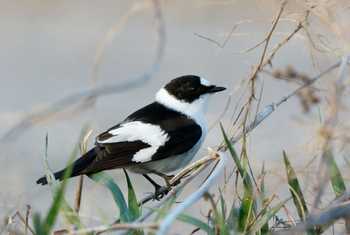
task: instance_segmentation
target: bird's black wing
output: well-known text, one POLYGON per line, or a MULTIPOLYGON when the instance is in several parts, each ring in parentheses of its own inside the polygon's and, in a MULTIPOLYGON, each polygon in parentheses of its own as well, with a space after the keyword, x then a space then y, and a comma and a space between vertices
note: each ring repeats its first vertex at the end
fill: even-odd
POLYGON ((163 159, 172 156, 181 154, 189 150, 200 140, 202 133, 201 127, 193 120, 184 115, 169 109, 162 105, 156 102, 155 102, 139 110, 127 117, 125 121, 111 128, 97 137, 96 144, 101 150, 96 159, 89 167, 89 172, 94 169, 103 170, 123 167, 141 163, 133 160, 134 155, 141 150, 151 147, 151 145, 143 140, 142 141, 142 136, 146 136, 151 133, 147 133, 147 129, 140 128, 135 135, 141 138, 138 140, 128 141, 127 138, 123 141, 113 141, 113 137, 119 137, 112 134, 117 131, 124 126, 123 125, 135 122, 157 126, 162 130, 167 137, 165 143, 159 146, 156 152, 151 155, 147 161, 141 161, 144 162, 163 159))
MULTIPOLYGON (((160 104, 155 102, 139 110, 132 114, 123 122, 113 127, 101 134, 96 139, 96 146, 74 162, 71 167, 72 167, 71 177, 79 175, 96 173, 100 171, 130 166, 141 163, 134 160, 135 155, 141 151, 149 149, 152 145, 141 138, 147 136, 153 133, 148 133, 147 128, 139 128, 133 134, 133 138, 127 135, 123 136, 123 132, 121 135, 115 134, 120 131, 124 124, 136 123, 144 125, 150 125, 154 129, 162 130, 161 137, 164 138, 164 144, 157 146, 156 151, 148 156, 145 154, 148 160, 142 162, 154 161, 181 154, 189 150, 200 140, 202 133, 201 127, 193 120, 184 115, 169 109, 160 104), (138 140, 135 136, 140 137, 138 140)), ((64 169, 55 173, 55 178, 61 180, 66 169, 64 169)), ((42 177, 36 182, 39 184, 47 184, 46 177, 42 177)), ((152 139, 157 142, 157 137, 152 139)))
POLYGON ((95 147, 96 151, 96 155, 94 159, 88 163, 85 168, 81 173, 86 174, 90 174, 106 170, 124 167, 132 164, 132 158, 136 153, 142 149, 149 147, 149 145, 141 141, 134 141, 130 142, 124 141, 126 142, 121 142, 110 144, 99 145, 95 147))
POLYGON ((162 123, 164 129, 169 136, 169 140, 164 145, 159 148, 157 152, 153 155, 152 160, 158 160, 177 155, 184 153, 188 151, 197 144, 201 137, 202 131, 201 127, 192 120, 183 115, 178 116, 173 118, 172 121, 168 120, 162 123))

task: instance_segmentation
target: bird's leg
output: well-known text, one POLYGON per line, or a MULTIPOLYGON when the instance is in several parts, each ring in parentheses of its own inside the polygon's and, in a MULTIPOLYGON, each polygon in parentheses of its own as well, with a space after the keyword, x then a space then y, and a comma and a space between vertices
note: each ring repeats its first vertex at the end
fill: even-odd
POLYGON ((151 177, 146 174, 143 174, 143 175, 155 188, 155 197, 153 197, 157 200, 159 200, 165 196, 169 191, 168 187, 163 187, 156 183, 151 177))
POLYGON ((150 172, 159 176, 164 179, 165 183, 166 183, 167 187, 175 186, 180 183, 180 180, 179 180, 175 182, 174 182, 171 186, 170 181, 174 176, 175 175, 167 175, 163 173, 155 171, 150 172))

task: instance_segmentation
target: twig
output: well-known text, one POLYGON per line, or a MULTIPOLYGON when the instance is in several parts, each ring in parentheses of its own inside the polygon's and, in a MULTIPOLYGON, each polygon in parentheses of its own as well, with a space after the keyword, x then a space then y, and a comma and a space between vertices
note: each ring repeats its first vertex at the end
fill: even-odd
MULTIPOLYGON (((272 113, 282 104, 289 100, 290 98, 294 96, 301 90, 311 85, 317 81, 319 79, 336 68, 340 66, 341 62, 340 61, 332 65, 325 70, 320 73, 309 80, 309 82, 299 87, 292 92, 286 96, 282 97, 278 102, 267 105, 257 114, 255 119, 249 124, 246 130, 247 133, 254 129, 272 113)), ((233 144, 237 142, 243 137, 244 133, 240 131, 240 133, 232 137, 231 136, 230 142, 233 144)))
MULTIPOLYGON (((284 1, 281 5, 280 9, 269 32, 263 42, 265 41, 265 44, 263 52, 259 63, 255 68, 249 80, 251 81, 251 94, 247 103, 246 107, 246 111, 243 123, 243 129, 247 128, 245 127, 247 120, 252 101, 255 96, 255 84, 254 82, 258 73, 259 72, 267 65, 272 63, 272 60, 276 54, 281 48, 284 45, 301 29, 303 28, 303 24, 307 21, 309 15, 309 11, 307 11, 303 20, 299 22, 296 28, 287 36, 273 48, 271 53, 266 58, 267 48, 270 40, 279 20, 287 2, 288 1, 284 1)), ((255 116, 254 121, 258 118, 255 116)))
MULTIPOLYGON (((155 57, 151 66, 147 71, 133 79, 131 78, 126 82, 121 84, 117 83, 114 83, 81 91, 63 98, 58 101, 53 103, 42 109, 34 112, 25 117, 11 128, 0 138, 0 142, 12 140, 18 137, 20 133, 22 133, 37 124, 40 123, 60 114, 64 114, 68 107, 72 107, 75 105, 74 109, 77 113, 91 107, 90 103, 94 101, 96 98, 120 92, 124 92, 131 89, 139 87, 147 83, 160 68, 160 64, 163 59, 166 41, 165 25, 160 6, 159 0, 153 0, 152 2, 154 6, 155 16, 157 23, 157 30, 158 40, 155 57)), ((74 114, 71 110, 70 114, 74 114)))
POLYGON ((28 211, 27 209, 26 218, 23 217, 19 211, 16 211, 16 212, 11 218, 12 221, 15 217, 18 217, 20 220, 25 226, 25 234, 27 234, 27 229, 34 235, 35 235, 35 232, 28 223, 28 220, 27 215, 28 211))
MULTIPOLYGON (((276 28, 280 18, 283 12, 288 1, 286 0, 282 2, 280 9, 276 17, 276 18, 273 23, 271 28, 266 37, 264 41, 265 41, 265 45, 264 46, 263 51, 260 62, 256 70, 256 74, 261 68, 261 67, 263 64, 267 50, 269 43, 271 39, 272 35, 276 28)), ((257 75, 253 75, 254 77, 257 75)))
MULTIPOLYGON (((208 201, 209 201, 210 205, 211 205, 211 209, 208 210, 211 211, 212 211, 214 216, 214 218, 218 218, 219 214, 217 208, 217 204, 214 200, 212 195, 206 191, 203 195, 204 199, 208 201)), ((220 231, 219 224, 215 223, 214 226, 214 234, 220 234, 220 231)), ((208 216, 209 219, 212 216, 208 216)))
POLYGON ((198 37, 208 41, 214 44, 220 48, 224 48, 229 40, 232 36, 234 32, 238 27, 241 24, 245 23, 247 21, 242 21, 235 24, 234 25, 229 33, 222 43, 219 42, 213 39, 206 36, 200 35, 202 34, 194 33, 194 35, 196 35, 198 37))
MULTIPOLYGON (((235 143, 244 136, 246 131, 249 132, 253 128, 254 128, 260 123, 259 121, 265 119, 264 116, 269 116, 273 112, 275 108, 275 104, 265 106, 264 110, 258 114, 256 114, 252 123, 247 127, 246 126, 247 121, 250 108, 254 97, 255 85, 254 81, 259 71, 261 71, 266 65, 271 64, 272 60, 281 47, 287 43, 299 30, 303 28, 303 24, 307 21, 309 15, 309 11, 307 11, 303 20, 299 22, 299 23, 295 30, 287 36, 279 43, 273 48, 271 53, 265 59, 266 49, 270 40, 274 29, 275 29, 283 11, 286 3, 286 0, 282 4, 271 29, 264 40, 261 42, 265 42, 264 50, 260 60, 260 63, 255 67, 254 71, 250 77, 249 81, 251 81, 251 95, 250 95, 247 103, 242 107, 241 114, 245 108, 245 113, 243 121, 243 131, 237 136, 231 138, 231 142, 235 143)), ((280 103, 286 102, 285 101, 291 97, 286 97, 277 103, 277 107, 280 103)), ((294 97, 295 92, 289 95, 294 97)), ((220 148, 227 148, 223 146, 225 145, 221 145, 220 148)), ((306 84, 305 87, 309 85, 310 84, 306 84)), ((304 88, 303 86, 300 90, 304 88)))
MULTIPOLYGON (((214 155, 212 154, 199 160, 189 165, 181 171, 170 180, 170 186, 164 187, 161 189, 161 193, 170 191, 166 197, 162 201, 155 205, 156 209, 160 207, 173 196, 181 191, 183 187, 189 183, 200 173, 209 166, 210 163, 219 158, 216 154, 214 155), (172 184, 184 178, 184 181, 172 188, 172 184), (188 176, 191 171, 192 174, 188 176)), ((147 196, 140 200, 139 205, 140 206, 154 199, 156 194, 154 193, 147 196)), ((154 213, 154 210, 149 210, 148 212, 144 213, 145 214, 134 222, 142 222, 146 220, 150 216, 154 213)), ((117 224, 121 221, 118 219, 112 224, 117 224)))
MULTIPOLYGON (((81 204, 82 194, 83 184, 84 180, 84 176, 82 175, 78 177, 80 178, 79 179, 75 196, 75 201, 74 208, 77 213, 79 213, 81 204)), ((92 133, 93 132, 92 129, 89 129, 83 137, 81 141, 80 147, 80 151, 81 155, 84 155, 87 151, 87 146, 88 140, 92 133)))
MULTIPOLYGON (((179 172, 169 181, 170 185, 170 187, 164 187, 160 190, 160 194, 161 193, 171 190, 171 187, 179 181, 190 174, 191 173, 196 170, 200 167, 204 165, 206 165, 215 160, 218 159, 218 156, 216 155, 211 154, 211 155, 204 157, 198 160, 187 166, 179 172)), ((154 199, 155 198, 155 194, 153 193, 149 195, 140 200, 139 205, 142 205, 154 199)))
POLYGON ((84 178, 83 176, 79 176, 79 179, 76 192, 75 194, 75 198, 74 209, 76 213, 79 213, 80 209, 82 196, 82 192, 83 186, 84 178))
POLYGON ((190 173, 195 169, 196 169, 202 165, 204 164, 208 164, 208 163, 218 159, 220 157, 216 154, 218 153, 213 153, 208 156, 204 157, 193 163, 188 166, 175 175, 170 181, 170 184, 174 184, 176 182, 180 180, 184 177, 190 173))
POLYGON ((48 158, 48 145, 49 141, 48 132, 45 137, 45 152, 43 160, 46 178, 48 182, 48 186, 49 185, 53 187, 50 187, 52 195, 54 192, 53 188, 56 188, 57 184, 57 180, 55 178, 52 170, 49 165, 48 158))
POLYGON ((65 234, 76 235, 94 233, 98 233, 98 234, 106 232, 118 230, 135 229, 152 229, 154 230, 158 228, 158 224, 156 223, 125 223, 123 224, 104 225, 90 228, 73 231, 65 230, 67 229, 55 231, 53 235, 58 235, 65 234))
MULTIPOLYGON (((253 72, 250 77, 249 80, 251 83, 251 94, 249 98, 249 103, 251 103, 251 102, 255 96, 255 81, 257 76, 259 72, 265 65, 264 60, 265 62, 265 58, 267 51, 267 49, 274 31, 275 31, 276 27, 287 3, 287 1, 285 0, 282 3, 278 13, 275 19, 274 20, 271 28, 267 34, 263 42, 265 42, 262 54, 260 58, 260 60, 258 64, 253 71, 253 72)), ((248 105, 246 114, 248 114, 249 113, 250 105, 248 105)), ((246 115, 245 121, 246 120, 248 116, 246 115)))
POLYGON ((309 228, 311 227, 330 223, 337 220, 341 218, 349 218, 350 216, 350 202, 348 201, 346 202, 340 203, 336 205, 334 205, 326 209, 319 213, 311 214, 306 221, 306 227, 309 228))
POLYGON ((208 191, 210 187, 215 181, 215 180, 220 174, 223 170, 225 165, 228 158, 227 154, 224 152, 219 152, 220 158, 219 163, 215 170, 205 182, 201 185, 199 189, 188 197, 178 206, 171 210, 161 223, 159 229, 156 234, 159 235, 163 235, 167 233, 169 228, 173 222, 185 209, 189 207, 196 202, 202 197, 204 193, 208 191))
MULTIPOLYGON (((292 97, 295 95, 302 89, 309 86, 315 82, 326 74, 330 72, 336 68, 340 65, 339 61, 328 68, 312 78, 309 83, 305 84, 304 84, 296 89, 288 95, 280 99, 278 102, 265 106, 263 110, 257 114, 255 119, 249 124, 247 130, 246 128, 246 133, 247 133, 254 129, 281 105, 287 101, 292 97)), ((169 222, 166 223, 165 228, 163 228, 164 233, 165 232, 167 228, 172 222, 176 217, 177 215, 174 218, 173 212, 168 215, 170 217, 167 217, 169 222)), ((230 140, 233 144, 240 140, 243 136, 243 132, 231 138, 230 140)), ((182 208, 186 208, 191 205, 193 199, 192 198, 193 193, 190 197, 189 197, 184 201, 191 200, 187 203, 191 202, 189 206, 181 204, 182 206, 181 208, 176 210, 183 210, 182 208)), ((213 174, 209 176, 208 180, 211 179, 214 173, 217 172, 217 168, 213 174)), ((198 195, 199 190, 195 192, 195 196, 198 195)), ((227 147, 225 147, 221 149, 225 152, 226 148, 227 147)), ((208 181, 205 181, 205 183, 201 186, 206 185, 208 181)), ((146 218, 153 213, 149 213, 145 218, 146 218)), ((175 187, 174 189, 175 189, 179 187, 175 187)), ((162 225, 165 222, 163 221, 162 225)), ((153 196, 150 197, 153 198, 153 196)), ((159 232, 161 231, 160 229, 159 232)))
POLYGON ((342 57, 342 59, 338 74, 338 79, 336 80, 336 84, 340 90, 341 90, 344 85, 345 80, 347 77, 347 72, 346 74, 347 66, 347 65, 349 61, 350 55, 346 55, 342 57))
MULTIPOLYGON (((340 62, 335 63, 337 64, 332 65, 328 68, 311 79, 310 82, 299 87, 288 95, 284 97, 277 102, 266 106, 262 111, 258 113, 254 121, 250 123, 246 131, 249 132, 255 128, 263 121, 272 113, 282 104, 295 95, 300 90, 314 83, 320 78, 326 74, 330 72, 339 66, 340 62)), ((196 162, 189 166, 189 168, 186 168, 182 171, 177 174, 178 177, 175 176, 173 180, 177 180, 179 176, 180 178, 186 175, 190 172, 194 165, 199 164, 196 162)), ((243 137, 243 133, 231 138, 231 143, 235 143, 243 137)), ((154 211, 150 211, 142 217, 137 221, 143 221, 151 215, 154 211)), ((148 201, 155 197, 151 195, 141 201, 148 201)), ((172 189, 176 191, 183 185, 182 184, 172 189)), ((172 215, 171 219, 170 224, 176 217, 174 219, 172 215)), ((208 179, 208 180, 212 178, 211 174, 208 179)), ((163 201, 159 204, 161 205, 165 202, 163 201)), ((196 196, 199 190, 195 192, 196 196)), ((211 159, 210 155, 207 159, 211 159)), ((217 172, 217 168, 216 170, 213 172, 217 172)), ((205 185, 206 183, 209 181, 205 181, 205 185)), ((187 197, 186 201, 189 199, 187 197)), ((192 200, 194 199, 189 198, 192 200)), ((176 181, 171 181, 174 182, 176 181)), ((179 210, 182 208, 178 209, 179 210)))
MULTIPOLYGON (((178 185, 172 189, 168 195, 160 202, 155 205, 154 204, 154 208, 159 208, 163 205, 171 198, 175 196, 180 193, 182 189, 194 179, 199 174, 203 171, 209 166, 209 162, 206 164, 204 164, 200 166, 196 169, 196 171, 186 178, 178 185)), ((156 210, 148 210, 144 215, 136 220, 135 223, 143 222, 144 221, 152 215, 155 211, 156 210)), ((127 234, 128 231, 124 232, 126 233, 120 234, 123 235, 127 234)))
MULTIPOLYGON (((315 210, 318 206, 325 191, 326 185, 330 178, 329 172, 327 164, 328 161, 326 152, 331 151, 332 145, 331 141, 334 136, 332 130, 337 124, 338 120, 339 106, 341 105, 344 88, 344 81, 346 78, 346 72, 347 66, 349 62, 349 55, 344 55, 342 59, 339 63, 340 69, 339 67, 338 75, 337 79, 335 83, 335 93, 333 97, 330 110, 322 128, 325 134, 323 136, 323 147, 322 145, 323 152, 321 160, 319 166, 319 175, 317 185, 318 190, 314 198, 312 210, 315 210)), ((350 222, 349 218, 344 217, 345 221, 345 227, 348 233, 350 229, 350 222)))
POLYGON ((300 234, 300 233, 305 231, 305 230, 326 224, 330 224, 335 222, 337 220, 344 218, 349 218, 350 216, 350 202, 348 201, 346 202, 341 203, 334 205, 333 205, 325 209, 320 212, 311 214, 309 215, 304 223, 300 223, 293 227, 287 230, 279 231, 272 234, 300 234))
POLYGON ((296 28, 288 35, 283 39, 282 38, 281 42, 276 45, 271 51, 271 52, 266 60, 263 62, 262 67, 266 66, 267 64, 271 64, 271 62, 278 50, 289 41, 294 37, 294 35, 300 31, 304 26, 303 26, 306 21, 307 21, 309 14, 309 12, 307 11, 303 20, 304 21, 299 22, 296 28))
MULTIPOLYGON (((255 93, 256 85, 255 85, 258 74, 263 68, 267 64, 264 64, 267 51, 269 45, 273 34, 276 28, 278 23, 287 3, 287 0, 284 0, 281 4, 280 8, 276 16, 273 21, 271 28, 268 32, 264 40, 263 41, 265 42, 262 54, 261 55, 258 64, 254 67, 252 72, 248 79, 250 87, 250 92, 247 103, 245 106, 242 123, 241 122, 242 131, 243 143, 242 145, 241 156, 243 156, 247 162, 248 167, 251 168, 250 162, 247 156, 246 136, 247 132, 247 123, 252 109, 253 103, 256 98, 255 93)), ((256 181, 254 175, 251 175, 256 186, 256 181)), ((259 107, 259 101, 258 104, 259 107)), ((256 120, 256 118, 253 119, 256 120)))
MULTIPOLYGON (((292 92, 288 95, 280 99, 278 102, 265 106, 263 110, 257 114, 255 120, 253 121, 249 124, 247 130, 246 128, 247 133, 254 129, 271 114, 281 105, 287 101, 292 97, 297 94, 298 91, 312 84, 326 74, 330 72, 336 68, 340 65, 340 62, 338 62, 336 63, 312 78, 309 83, 303 85, 299 87, 292 92)), ((243 136, 243 132, 229 139, 233 145, 234 144, 238 142, 243 136)), ((142 200, 143 204, 153 199, 155 195, 152 195, 148 196, 142 200)), ((185 169, 177 174, 178 175, 187 175, 184 173, 190 169, 186 168, 185 169)), ((226 146, 221 146, 220 150, 225 151, 227 150, 226 146)), ((191 168, 196 162, 188 166, 191 168)), ((180 186, 178 186, 173 189, 175 190, 180 186)), ((148 215, 143 218, 147 218, 150 214, 146 215, 148 215)), ((178 177, 174 176, 176 177, 173 178, 177 180, 178 177)), ((208 177, 210 178, 213 176, 211 175, 208 177)), ((206 158, 211 158, 210 156, 206 158)), ((154 212, 150 213, 151 214, 154 212)))
POLYGON ((26 208, 25 224, 25 235, 29 234, 28 233, 29 223, 29 218, 31 209, 30 205, 27 205, 26 208))

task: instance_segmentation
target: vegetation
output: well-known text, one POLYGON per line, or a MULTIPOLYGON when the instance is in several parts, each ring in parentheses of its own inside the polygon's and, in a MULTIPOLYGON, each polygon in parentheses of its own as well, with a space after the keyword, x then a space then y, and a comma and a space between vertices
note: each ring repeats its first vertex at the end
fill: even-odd
MULTIPOLYGON (((57 182, 49 181, 52 190, 53 200, 46 214, 28 213, 24 216, 18 212, 7 221, 7 225, 16 217, 20 218, 24 226, 18 233, 41 235, 52 234, 98 234, 117 231, 123 234, 153 234, 162 235, 168 233, 171 225, 178 223, 190 225, 193 230, 187 230, 186 234, 199 232, 206 234, 258 234, 323 234, 338 231, 350 234, 350 213, 349 194, 345 172, 339 163, 339 153, 336 142, 339 138, 338 123, 340 115, 346 113, 344 100, 348 74, 347 66, 350 62, 346 50, 338 56, 338 61, 323 69, 315 76, 310 76, 290 67, 280 69, 268 68, 274 61, 276 54, 298 34, 302 31, 313 44, 310 34, 310 17, 318 17, 324 19, 324 15, 319 16, 318 5, 306 7, 296 22, 295 28, 272 47, 271 39, 276 32, 277 27, 288 5, 288 1, 282 1, 274 17, 270 28, 262 42, 245 52, 253 51, 261 45, 262 51, 246 83, 249 91, 244 103, 239 110, 239 114, 226 125, 220 123, 222 142, 213 149, 209 149, 208 154, 179 172, 170 181, 169 194, 160 201, 150 203, 157 195, 149 195, 143 198, 137 198, 134 183, 124 169, 127 192, 123 193, 118 184, 108 173, 99 173, 89 177, 98 184, 103 184, 110 192, 119 211, 119 218, 115 222, 94 227, 83 223, 79 213, 82 194, 83 178, 81 177, 75 197, 76 205, 70 206, 64 192, 69 181, 57 182), (318 166, 317 184, 311 196, 307 196, 303 174, 295 168, 287 151, 280 152, 281 165, 280 169, 285 176, 284 186, 290 192, 285 196, 279 196, 274 192, 266 191, 266 177, 268 173, 263 164, 258 172, 252 169, 249 153, 249 134, 271 115, 272 115, 292 97, 298 97, 303 111, 308 112, 322 105, 327 108, 325 112, 320 111, 322 118, 317 136, 318 140, 316 157, 319 161, 318 166), (261 108, 260 104, 263 88, 258 92, 258 76, 262 73, 266 73, 275 78, 298 86, 291 93, 284 96, 275 102, 261 108), (329 74, 333 75, 332 89, 326 94, 326 98, 321 97, 314 86, 316 81, 329 74), (206 216, 193 216, 187 209, 200 200, 207 205, 206 216), (194 179, 200 182, 198 189, 192 188, 190 195, 184 194, 184 189, 189 189, 188 185, 194 184, 194 179), (64 228, 58 227, 57 220, 60 214, 64 220, 64 228), (225 177, 217 184, 213 183, 226 172, 225 177), (321 201, 326 192, 329 198, 327 202, 321 201)), ((79 152, 84 154, 91 131, 87 128, 83 128, 81 136, 72 153, 71 160, 77 156, 79 152)), ((159 28, 158 27, 159 38, 164 39, 162 17, 158 1, 153 1, 159 28)), ((148 76, 157 70, 163 46, 161 45, 151 70, 144 74, 148 76)), ((79 97, 95 99, 100 95, 100 90, 96 89, 79 97)), ((225 45, 202 35, 196 35, 221 48, 225 45)), ((46 165, 47 178, 52 180, 52 173, 46 165)), ((54 111, 48 110, 49 114, 59 112, 55 107, 54 111)), ((62 103, 69 103, 74 95, 62 103)), ((65 176, 69 175, 71 169, 67 169, 65 176)), ((348 144, 348 139, 344 138, 344 145, 348 144)), ((330 31, 333 30, 334 25, 330 24, 330 31)), ((345 163, 350 161, 344 157, 345 163)), ((315 168, 315 160, 312 163, 315 168)))

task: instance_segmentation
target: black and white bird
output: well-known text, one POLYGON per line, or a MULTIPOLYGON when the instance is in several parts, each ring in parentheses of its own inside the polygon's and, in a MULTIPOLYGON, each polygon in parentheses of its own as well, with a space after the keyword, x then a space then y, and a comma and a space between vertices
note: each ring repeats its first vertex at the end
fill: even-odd
MULTIPOLYGON (((124 168, 137 173, 143 174, 155 187, 157 192, 161 187, 147 175, 151 173, 161 176, 166 179, 168 173, 182 168, 188 164, 196 154, 204 140, 207 132, 207 123, 204 115, 207 105, 209 96, 217 92, 225 90, 226 88, 212 85, 206 80, 198 76, 192 75, 185 75, 172 80, 157 92, 155 98, 154 102, 138 110, 130 115, 123 121, 97 136, 95 146, 73 163, 71 177, 82 175, 90 175, 101 171, 119 168, 124 168)), ((66 169, 54 173, 56 179, 61 180, 66 169)), ((37 180, 37 183, 43 185, 47 184, 46 176, 37 180)))

